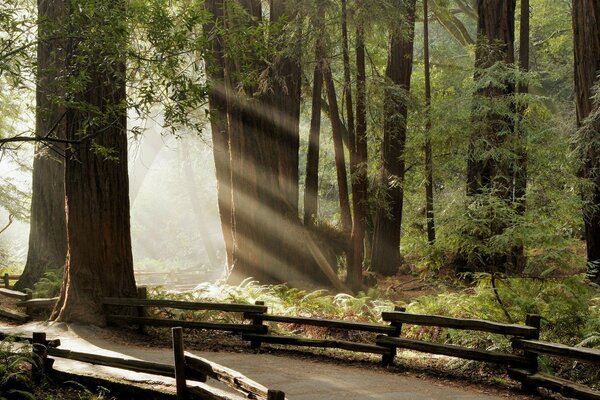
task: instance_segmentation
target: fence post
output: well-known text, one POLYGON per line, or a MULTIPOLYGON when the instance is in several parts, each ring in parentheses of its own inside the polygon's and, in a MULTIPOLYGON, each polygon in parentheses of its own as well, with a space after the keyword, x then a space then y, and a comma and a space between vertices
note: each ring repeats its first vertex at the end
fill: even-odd
POLYGON ((174 327, 172 330, 172 338, 174 357, 174 363, 176 386, 177 400, 187 400, 187 389, 185 373, 185 361, 184 354, 183 333, 183 329, 180 327, 174 327))
MULTIPOLYGON (((395 346, 390 346, 390 353, 382 356, 382 366, 388 366, 392 364, 394 360, 397 350, 395 346)), ((399 337, 401 333, 402 323, 397 322, 392 320, 389 324, 395 328, 395 332, 388 334, 389 337, 399 337)), ((395 306, 393 311, 400 312, 405 312, 406 309, 403 307, 395 306)))
POLYGON ((10 289, 10 283, 9 274, 7 273, 5 273, 3 277, 4 286, 6 289, 10 289))
MULTIPOLYGON (((257 313, 253 315, 252 320, 252 325, 256 325, 261 326, 263 325, 263 321, 261 317, 261 313, 257 313)), ((261 344, 261 340, 251 340, 250 345, 251 349, 256 349, 260 348, 261 344)), ((255 301, 255 305, 264 306, 264 301, 255 301)))
POLYGON ((35 383, 40 383, 43 379, 47 362, 47 346, 46 333, 42 332, 34 332, 32 336, 32 350, 34 359, 32 365, 32 378, 35 383))
POLYGON ((285 393, 281 391, 277 390, 268 389, 267 394, 267 400, 285 400, 285 393))
MULTIPOLYGON (((33 309, 28 305, 26 305, 25 308, 25 314, 26 314, 31 317, 33 313, 33 309)), ((26 294, 27 295, 26 300, 27 301, 32 299, 32 293, 31 291, 27 291, 26 294)))
MULTIPOLYGON (((145 286, 140 286, 138 287, 137 288, 137 298, 140 299, 147 299, 147 287, 145 286)), ((141 306, 137 308, 137 312, 139 317, 145 317, 147 316, 146 309, 145 307, 141 306)), ((143 323, 139 323, 141 324, 138 324, 138 332, 143 334, 144 332, 145 334, 145 327, 143 323)))
MULTIPOLYGON (((525 322, 527 326, 530 326, 536 328, 536 333, 529 339, 539 340, 540 336, 541 320, 541 316, 534 314, 527 314, 525 322)), ((528 367, 532 372, 532 373, 536 373, 538 370, 538 357, 536 353, 524 350, 523 355, 525 357, 529 360, 528 367)), ((526 381, 522 381, 522 389, 524 392, 531 393, 535 392, 537 386, 526 383, 526 381)))

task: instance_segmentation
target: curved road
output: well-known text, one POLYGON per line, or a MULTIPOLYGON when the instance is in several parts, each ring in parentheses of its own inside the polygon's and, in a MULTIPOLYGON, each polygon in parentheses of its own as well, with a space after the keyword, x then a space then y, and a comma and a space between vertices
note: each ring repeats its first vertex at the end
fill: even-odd
MULTIPOLYGON (((428 378, 422 379, 416 376, 383 371, 378 368, 367 368, 363 366, 323 363, 317 361, 266 354, 212 352, 192 352, 200 356, 238 371, 252 379, 270 388, 282 390, 290 400, 318 399, 369 400, 416 400, 435 399, 486 400, 506 398, 529 398, 512 393, 497 394, 488 394, 485 389, 471 386, 464 388, 449 386, 428 378)), ((34 331, 47 333, 48 338, 61 338, 61 348, 113 356, 137 358, 145 360, 173 364, 171 350, 150 348, 127 345, 114 340, 114 332, 98 328, 52 323, 35 322, 15 327, 0 327, 0 332, 16 334, 20 333, 29 334, 34 331)), ((134 373, 112 368, 95 366, 67 360, 58 360, 54 366, 60 370, 84 372, 91 375, 124 379, 163 387, 172 385, 174 380, 138 373, 134 373)))

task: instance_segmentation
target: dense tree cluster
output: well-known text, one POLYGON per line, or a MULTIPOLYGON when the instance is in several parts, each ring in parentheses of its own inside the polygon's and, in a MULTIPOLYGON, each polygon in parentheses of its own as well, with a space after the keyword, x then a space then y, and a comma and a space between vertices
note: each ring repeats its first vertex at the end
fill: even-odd
MULTIPOLYGON (((3 152, 13 152, 23 142, 35 143, 28 259, 18 288, 31 287, 49 267, 65 267, 64 285, 53 319, 103 324, 101 296, 136 296, 131 245, 127 151, 128 119, 159 109, 165 130, 178 135, 210 128, 217 184, 218 209, 231 281, 252 277, 264 283, 325 284, 345 292, 365 289, 364 271, 395 275, 408 252, 433 269, 451 263, 456 272, 483 272, 504 276, 536 276, 568 264, 569 246, 585 237, 590 278, 600 283, 600 182, 598 174, 598 74, 600 70, 600 7, 595 0, 558 1, 550 0, 337 0, 333 1, 249 0, 134 0, 39 1, 37 11, 23 9, 19 0, 11 0, 0 11, 0 63, 1 103, 9 105, 8 93, 35 84, 35 133, 21 136, 7 130, 8 111, 0 114, 0 144, 3 152), (564 19, 572 13, 572 29, 564 19)), ((20 195, 6 184, 0 190, 0 202, 12 210, 20 195)), ((214 251, 206 244, 212 264, 218 264, 214 251)), ((201 221, 201 209, 192 211, 201 221)))

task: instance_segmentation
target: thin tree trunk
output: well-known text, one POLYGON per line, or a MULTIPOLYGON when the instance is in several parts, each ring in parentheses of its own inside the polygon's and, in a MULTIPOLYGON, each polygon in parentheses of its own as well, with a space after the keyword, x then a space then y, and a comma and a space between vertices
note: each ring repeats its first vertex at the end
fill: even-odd
POLYGON ((211 53, 206 60, 208 77, 210 86, 209 93, 209 105, 213 152, 217 182, 217 193, 219 214, 226 252, 227 264, 230 269, 233 265, 233 244, 234 239, 231 170, 231 159, 229 137, 229 126, 227 118, 227 93, 229 89, 225 87, 226 83, 225 76, 225 61, 223 41, 220 32, 222 28, 224 15, 224 5, 223 0, 205 0, 205 9, 212 14, 212 19, 205 27, 206 32, 212 34, 211 53))
MULTIPOLYGON (((321 61, 318 57, 314 69, 313 80, 312 99, 311 118, 308 149, 307 155, 305 189, 304 196, 304 224, 307 226, 312 226, 318 215, 318 181, 319 159, 320 136, 321 116, 321 98, 323 83, 323 77, 321 69, 321 61)), ((317 58, 319 53, 317 50, 317 58)))
MULTIPOLYGON (((33 168, 29 244, 26 264, 23 273, 14 287, 18 290, 33 287, 48 268, 64 268, 67 249, 67 239, 65 213, 64 178, 64 147, 54 143, 50 149, 38 143, 36 147, 33 168)), ((37 63, 38 71, 36 87, 36 135, 41 137, 48 135, 59 138, 65 138, 65 127, 64 108, 55 100, 63 95, 61 76, 65 68, 65 56, 64 47, 54 31, 62 22, 65 16, 65 3, 61 0, 39 0, 38 5, 38 32, 37 63)))
POLYGON ((424 44, 424 65, 425 87, 425 100, 426 104, 425 117, 426 121, 425 132, 425 142, 424 146, 425 154, 426 199, 427 236, 430 244, 435 244, 434 200, 433 197, 433 166, 432 155, 431 132, 431 81, 430 66, 429 43, 429 23, 428 0, 423 0, 424 44))
POLYGON ((328 101, 330 109, 330 116, 332 128, 332 133, 334 145, 335 159, 339 197, 342 226, 343 231, 349 235, 351 231, 352 221, 350 209, 348 187, 344 150, 342 137, 340 116, 338 106, 336 93, 330 65, 328 60, 323 60, 323 76, 327 94, 328 101))
MULTIPOLYGON (((573 20, 575 63, 575 91, 578 125, 582 126, 583 121, 600 106, 592 100, 594 93, 594 84, 598 82, 597 78, 600 71, 600 3, 595 0, 573 0, 573 20)), ((589 204, 584 213, 585 234, 587 249, 587 258, 590 276, 595 282, 600 283, 600 175, 598 171, 600 164, 600 156, 598 152, 598 147, 590 143, 590 150, 586 155, 586 162, 581 172, 583 177, 592 182, 593 186, 589 193, 583 194, 589 204)), ((595 141, 600 140, 600 132, 595 132, 595 141)))
MULTIPOLYGON (((86 324, 105 325, 105 319, 101 301, 102 297, 135 297, 136 293, 131 246, 127 157, 127 113, 124 104, 126 98, 125 79, 125 59, 118 59, 112 47, 106 46, 107 54, 97 54, 98 59, 78 56, 81 49, 75 46, 69 49, 67 63, 72 70, 85 72, 89 78, 82 90, 72 94, 77 103, 88 105, 83 108, 68 108, 66 115, 67 137, 72 140, 80 139, 84 133, 93 136, 69 147, 65 177, 67 216, 68 252, 63 287, 51 319, 64 322, 77 322, 86 324), (109 158, 97 149, 109 149, 109 158)), ((75 22, 87 23, 88 16, 78 15, 79 10, 73 7, 70 14, 75 16, 75 22)), ((121 30, 120 35, 112 32, 111 41, 126 41, 126 32, 121 30)), ((113 7, 123 7, 122 3, 113 1, 113 7)))
POLYGON ((412 70, 415 12, 416 0, 407 0, 408 10, 407 21, 403 27, 398 27, 391 32, 386 75, 387 80, 385 92, 384 107, 384 138, 382 146, 382 164, 380 182, 388 207, 378 207, 376 218, 373 244, 372 269, 376 272, 386 275, 392 275, 396 273, 399 267, 400 259, 399 251, 403 204, 405 163, 404 156, 408 110, 406 102, 406 96, 410 89, 410 82, 412 70))
POLYGON ((364 19, 366 15, 363 2, 357 2, 356 29, 356 62, 357 72, 356 95, 356 128, 353 152, 353 163, 355 169, 352 175, 352 193, 354 214, 351 239, 352 243, 352 267, 349 271, 349 285, 359 289, 362 285, 362 272, 365 255, 364 249, 367 208, 368 199, 367 195, 368 189, 367 170, 367 146, 366 95, 365 41, 364 30, 364 19))
POLYGON ((323 85, 322 65, 323 53, 323 41, 324 9, 319 2, 317 5, 318 9, 315 23, 314 23, 317 34, 317 38, 315 48, 315 65, 313 77, 311 116, 306 168, 306 174, 304 198, 304 224, 308 227, 313 225, 318 215, 318 181, 319 159, 322 97, 323 85))

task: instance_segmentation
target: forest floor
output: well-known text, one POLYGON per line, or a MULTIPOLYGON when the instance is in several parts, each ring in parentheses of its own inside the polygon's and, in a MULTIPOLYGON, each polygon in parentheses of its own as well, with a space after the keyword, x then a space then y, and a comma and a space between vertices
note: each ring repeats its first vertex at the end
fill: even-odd
MULTIPOLYGON (((497 378, 482 383, 481 377, 452 375, 436 371, 435 364, 449 362, 446 357, 433 357, 426 363, 429 367, 418 367, 403 355, 396 365, 386 368, 379 366, 375 359, 352 357, 341 354, 310 353, 278 349, 274 347, 263 348, 259 351, 251 350, 233 335, 227 334, 186 335, 186 349, 200 356, 234 369, 271 388, 283 390, 290 399, 368 399, 459 399, 464 400, 509 398, 520 400, 540 398, 519 394, 516 383, 510 384, 497 378)), ((36 322, 18 326, 6 324, 0 321, 0 331, 13 334, 45 331, 49 338, 61 338, 61 348, 107 355, 136 358, 155 362, 172 363, 172 355, 168 330, 152 330, 146 336, 130 331, 116 330, 56 323, 36 322)), ((68 360, 58 360, 55 365, 57 369, 113 379, 117 379, 164 388, 172 388, 173 380, 144 374, 127 372, 116 369, 80 363, 68 360)), ((218 390, 225 390, 217 385, 218 390)))

